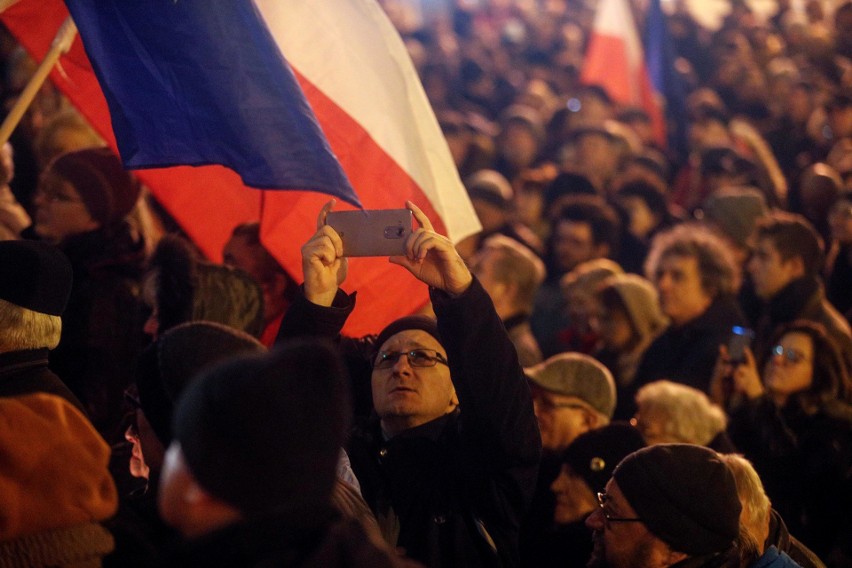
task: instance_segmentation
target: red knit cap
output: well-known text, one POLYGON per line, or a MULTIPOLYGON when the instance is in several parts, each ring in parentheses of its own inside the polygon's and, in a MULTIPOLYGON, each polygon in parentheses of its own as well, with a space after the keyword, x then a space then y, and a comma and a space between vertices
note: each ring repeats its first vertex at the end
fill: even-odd
POLYGON ((23 536, 107 519, 115 513, 117 506, 117 493, 108 469, 110 449, 88 420, 65 400, 53 395, 41 393, 13 398, 0 398, 0 542, 23 536))
POLYGON ((124 169, 120 161, 108 148, 90 148, 69 152, 58 156, 48 167, 49 171, 59 176, 72 185, 79 195, 92 217, 102 225, 109 225, 124 218, 132 209, 140 195, 140 185, 133 175, 124 169))

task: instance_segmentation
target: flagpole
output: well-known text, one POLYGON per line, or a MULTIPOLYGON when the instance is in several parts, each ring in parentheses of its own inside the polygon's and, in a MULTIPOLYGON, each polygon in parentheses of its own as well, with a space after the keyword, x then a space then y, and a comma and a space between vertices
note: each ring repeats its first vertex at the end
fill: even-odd
POLYGON ((0 0, 0 13, 1 13, 19 1, 20 0, 0 0))
MULTIPOLYGON (((0 127, 0 146, 6 143, 34 99, 38 92, 62 54, 67 53, 71 46, 76 35, 77 28, 70 15, 60 27, 47 54, 0 127)), ((0 11, 18 0, 0 0, 0 11)))

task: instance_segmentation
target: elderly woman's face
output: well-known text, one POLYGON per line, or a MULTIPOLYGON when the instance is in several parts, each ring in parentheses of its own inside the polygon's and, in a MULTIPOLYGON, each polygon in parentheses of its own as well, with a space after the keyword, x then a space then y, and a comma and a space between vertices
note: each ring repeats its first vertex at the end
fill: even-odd
POLYGON ((767 389, 772 393, 786 396, 806 390, 811 386, 813 379, 813 368, 814 346, 810 337, 804 333, 796 332, 791 332, 784 335, 773 350, 766 364, 764 375, 764 381, 767 389))

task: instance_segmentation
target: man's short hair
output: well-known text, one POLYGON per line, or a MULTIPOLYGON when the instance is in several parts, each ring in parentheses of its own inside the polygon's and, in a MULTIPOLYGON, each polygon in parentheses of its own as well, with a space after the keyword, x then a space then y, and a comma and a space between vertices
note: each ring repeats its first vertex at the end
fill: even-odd
POLYGON ((60 317, 30 310, 12 303, 0 299, 0 353, 24 350, 39 349, 54 349, 58 344, 60 340, 62 324, 60 317))
POLYGON ((565 200, 554 221, 554 228, 560 221, 565 221, 581 223, 586 223, 591 227, 592 238, 595 245, 606 244, 610 247, 611 255, 617 251, 620 235, 621 225, 617 213, 600 196, 582 195, 577 195, 565 200))
POLYGON ((803 216, 784 212, 775 212, 758 223, 755 234, 758 240, 770 239, 784 261, 797 257, 802 259, 805 271, 808 276, 818 275, 822 269, 824 261, 824 246, 821 238, 813 226, 803 216))
POLYGON ((731 250, 720 238, 711 232, 708 228, 692 224, 684 224, 657 235, 653 240, 645 265, 646 277, 653 282, 656 281, 656 273, 663 258, 670 256, 692 257, 697 261, 702 287, 707 294, 713 297, 735 293, 739 283, 739 272, 731 250))
POLYGON ((522 304, 532 306, 537 290, 545 278, 546 272, 543 262, 536 254, 527 247, 513 239, 504 235, 497 234, 486 239, 482 246, 482 250, 492 250, 499 253, 493 265, 493 275, 498 281, 512 283, 517 286, 517 301, 522 304))
POLYGON ((725 430, 727 423, 727 417, 721 407, 712 403, 705 393, 689 386, 661 379, 641 387, 636 395, 636 401, 641 413, 646 412, 659 418, 667 441, 672 442, 706 445, 721 432, 725 430))

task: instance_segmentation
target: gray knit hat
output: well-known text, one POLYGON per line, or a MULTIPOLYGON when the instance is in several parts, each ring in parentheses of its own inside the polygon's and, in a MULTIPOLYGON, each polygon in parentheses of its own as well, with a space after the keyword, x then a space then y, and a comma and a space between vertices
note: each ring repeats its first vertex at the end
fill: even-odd
POLYGON ((561 395, 576 397, 588 404, 591 408, 610 418, 612 417, 616 404, 616 388, 612 374, 602 363, 585 354, 570 352, 558 354, 535 366, 525 370, 527 377, 535 384, 547 390, 561 395))

